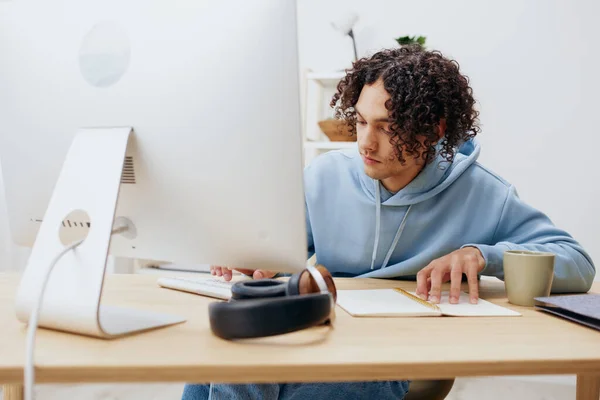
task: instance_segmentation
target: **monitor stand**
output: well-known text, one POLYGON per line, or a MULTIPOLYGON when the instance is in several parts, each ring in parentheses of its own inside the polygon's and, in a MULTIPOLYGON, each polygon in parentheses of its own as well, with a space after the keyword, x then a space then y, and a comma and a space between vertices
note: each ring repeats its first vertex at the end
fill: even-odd
POLYGON ((100 305, 108 254, 127 150, 133 136, 131 127, 81 129, 77 132, 66 157, 19 286, 16 301, 16 313, 19 320, 27 324, 43 284, 43 279, 53 260, 63 249, 74 241, 64 229, 63 222, 79 224, 87 236, 79 246, 69 251, 57 262, 48 279, 39 316, 39 326, 101 338, 112 338, 184 322, 184 317, 133 309, 100 305), (80 221, 86 217, 89 225, 80 221))

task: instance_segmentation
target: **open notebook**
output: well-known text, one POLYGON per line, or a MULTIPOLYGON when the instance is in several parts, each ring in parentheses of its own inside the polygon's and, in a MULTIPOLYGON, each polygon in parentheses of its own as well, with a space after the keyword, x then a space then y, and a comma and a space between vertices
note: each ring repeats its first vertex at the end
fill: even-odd
POLYGON ((517 312, 480 299, 477 304, 470 304, 468 293, 461 293, 458 304, 449 304, 449 292, 442 293, 440 304, 433 304, 423 300, 411 292, 398 288, 393 289, 349 290, 339 290, 337 296, 337 304, 352 316, 359 317, 396 317, 447 316, 520 316, 521 314, 517 312))

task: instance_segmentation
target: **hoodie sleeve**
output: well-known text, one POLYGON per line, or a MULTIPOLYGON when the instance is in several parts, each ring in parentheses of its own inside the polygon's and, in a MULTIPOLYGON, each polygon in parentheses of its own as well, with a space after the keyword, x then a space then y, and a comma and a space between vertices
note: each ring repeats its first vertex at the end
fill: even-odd
POLYGON ((552 293, 586 292, 590 289, 595 275, 595 267, 591 258, 577 241, 572 238, 568 233, 555 227, 546 215, 520 200, 514 187, 510 186, 493 238, 493 244, 469 244, 462 247, 472 246, 479 249, 486 261, 486 265, 480 274, 494 276, 503 279, 503 253, 508 250, 522 250, 548 252, 555 253, 555 269, 552 293))

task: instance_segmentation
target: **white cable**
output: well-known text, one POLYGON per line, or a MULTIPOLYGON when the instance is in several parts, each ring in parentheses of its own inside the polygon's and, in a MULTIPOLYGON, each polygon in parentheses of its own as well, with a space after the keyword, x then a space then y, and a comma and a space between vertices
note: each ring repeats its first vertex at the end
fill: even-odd
POLYGON ((41 289, 39 292, 35 307, 30 316, 28 326, 26 344, 26 361, 24 373, 25 389, 25 400, 33 400, 33 389, 35 377, 34 374, 34 349, 36 333, 38 323, 38 319, 46 286, 52 271, 60 259, 68 252, 79 246, 84 240, 80 240, 64 248, 52 261, 44 276, 41 289))
MULTIPOLYGON (((67 253, 82 244, 84 240, 79 240, 64 248, 51 262, 43 278, 43 282, 33 309, 29 319, 26 342, 26 360, 24 372, 25 400, 34 400, 33 389, 35 379, 34 368, 34 347, 39 315, 46 286, 52 271, 60 259, 67 253)), ((126 225, 114 227, 110 235, 120 234, 129 231, 130 227, 126 225)))
MULTIPOLYGON (((25 354, 25 400, 33 400, 33 387, 35 380, 35 373, 33 361, 33 352, 35 345, 35 334, 37 330, 38 320, 47 284, 53 269, 61 258, 70 251, 73 250, 83 242, 83 240, 79 240, 64 248, 52 261, 45 274, 42 282, 42 286, 38 294, 38 297, 35 303, 35 307, 29 317, 29 323, 27 327, 27 336, 25 354)), ((130 227, 126 225, 113 227, 111 236, 129 231, 130 227)))

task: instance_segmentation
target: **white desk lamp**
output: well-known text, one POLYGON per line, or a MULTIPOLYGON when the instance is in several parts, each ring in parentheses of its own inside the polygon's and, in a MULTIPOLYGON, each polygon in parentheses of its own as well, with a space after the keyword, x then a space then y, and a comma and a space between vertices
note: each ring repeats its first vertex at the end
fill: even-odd
POLYGON ((352 13, 348 14, 336 21, 332 22, 332 26, 339 32, 343 34, 351 37, 353 45, 354 53, 354 57, 355 61, 358 59, 355 38, 354 35, 353 28, 359 18, 357 14, 352 13))

